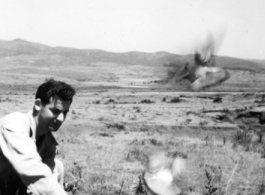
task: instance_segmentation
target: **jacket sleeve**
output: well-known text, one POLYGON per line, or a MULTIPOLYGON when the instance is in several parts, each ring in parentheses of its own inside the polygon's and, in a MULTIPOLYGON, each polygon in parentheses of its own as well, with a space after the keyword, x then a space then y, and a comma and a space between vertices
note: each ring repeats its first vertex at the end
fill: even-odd
POLYGON ((35 144, 33 140, 27 135, 23 131, 23 127, 13 124, 11 125, 7 125, 0 127, 0 147, 4 155, 8 160, 16 171, 20 176, 23 182, 31 191, 33 193, 37 195, 67 195, 63 188, 59 184, 55 177, 53 177, 50 169, 47 165, 43 164, 39 155, 35 144))

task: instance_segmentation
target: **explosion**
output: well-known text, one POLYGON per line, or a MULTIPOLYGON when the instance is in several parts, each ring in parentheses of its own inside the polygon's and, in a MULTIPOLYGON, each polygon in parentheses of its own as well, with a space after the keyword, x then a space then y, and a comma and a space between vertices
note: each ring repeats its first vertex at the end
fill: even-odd
POLYGON ((174 86, 178 82, 184 79, 190 81, 190 88, 194 91, 200 91, 209 87, 218 85, 230 78, 229 72, 219 67, 215 67, 216 63, 215 62, 215 58, 214 53, 216 48, 214 39, 212 34, 210 32, 205 39, 201 41, 201 43, 196 45, 194 50, 194 54, 185 58, 181 61, 171 62, 165 65, 168 67, 167 82, 171 83, 174 86))

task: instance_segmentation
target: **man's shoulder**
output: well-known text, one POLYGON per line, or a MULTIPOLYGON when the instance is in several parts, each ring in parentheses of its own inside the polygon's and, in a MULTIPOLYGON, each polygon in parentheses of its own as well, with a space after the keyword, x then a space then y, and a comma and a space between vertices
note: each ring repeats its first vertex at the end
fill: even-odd
POLYGON ((0 126, 3 126, 9 129, 10 129, 14 130, 18 128, 21 129, 26 128, 26 129, 30 128, 30 122, 27 114, 19 112, 14 112, 5 116, 0 119, 0 126))
POLYGON ((4 124, 10 122, 22 122, 27 121, 27 114, 19 112, 14 112, 9 114, 4 116, 5 117, 0 118, 0 124, 4 124), (17 121, 14 121, 15 120, 17 121))
POLYGON ((6 115, 1 118, 2 120, 2 118, 11 117, 22 116, 27 114, 21 112, 15 111, 17 112, 13 112, 6 115))

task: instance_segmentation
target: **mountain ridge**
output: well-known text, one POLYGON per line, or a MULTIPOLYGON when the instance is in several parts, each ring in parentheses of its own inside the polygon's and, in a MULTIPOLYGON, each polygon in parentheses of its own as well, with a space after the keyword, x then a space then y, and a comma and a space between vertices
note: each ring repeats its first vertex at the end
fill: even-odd
MULTIPOLYGON (((134 51, 124 52, 120 53, 107 51, 99 49, 78 49, 67 47, 60 47, 62 46, 53 47, 20 39, 15 39, 10 41, 6 41, 0 40, 0 65, 1 69, 0 76, 0 86, 18 86, 23 92, 24 88, 20 86, 29 85, 38 85, 45 78, 52 77, 72 83, 80 89, 100 88, 105 87, 106 89, 113 88, 136 88, 149 90, 153 88, 157 90, 170 90, 165 86, 160 86, 156 85, 157 81, 164 79, 168 71, 167 64, 173 64, 175 70, 180 70, 189 63, 194 63, 194 54, 184 55, 173 54, 165 51, 160 51, 153 53, 134 51)), ((208 90, 219 91, 257 91, 264 90, 265 76, 265 63, 261 60, 249 60, 230 57, 218 56, 214 56, 215 66, 221 67, 228 70, 231 74, 231 78, 223 84, 208 90)), ((174 91, 188 91, 189 83, 184 81, 167 85, 174 91)))
MULTIPOLYGON (((51 47, 43 44, 27 41, 19 38, 9 41, 0 40, 0 57, 3 58, 9 56, 9 60, 5 61, 6 65, 19 64, 19 61, 37 66, 56 66, 67 65, 71 66, 80 65, 87 65, 93 63, 98 63, 102 62, 107 63, 112 63, 130 65, 163 66, 170 62, 174 62, 179 65, 185 61, 193 61, 193 54, 185 55, 174 54, 164 51, 160 51, 152 53, 136 51, 122 52, 119 53, 115 52, 110 52, 99 49, 79 49, 68 47, 60 47, 62 46, 51 47), (35 61, 29 60, 33 58, 37 59, 35 61)), ((238 58, 222 56, 215 56, 216 60, 216 65, 227 69, 252 71, 256 72, 265 71, 265 64, 263 61, 242 59, 238 58)))

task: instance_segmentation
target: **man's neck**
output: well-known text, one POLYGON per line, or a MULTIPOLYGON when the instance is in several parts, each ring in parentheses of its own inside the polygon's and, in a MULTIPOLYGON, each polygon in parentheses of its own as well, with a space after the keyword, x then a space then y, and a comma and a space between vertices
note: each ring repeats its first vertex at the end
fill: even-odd
POLYGON ((36 129, 35 134, 33 132, 33 136, 35 136, 35 139, 38 140, 41 136, 45 134, 45 132, 40 126, 38 120, 38 116, 35 111, 35 114, 33 110, 33 117, 36 125, 36 129))

